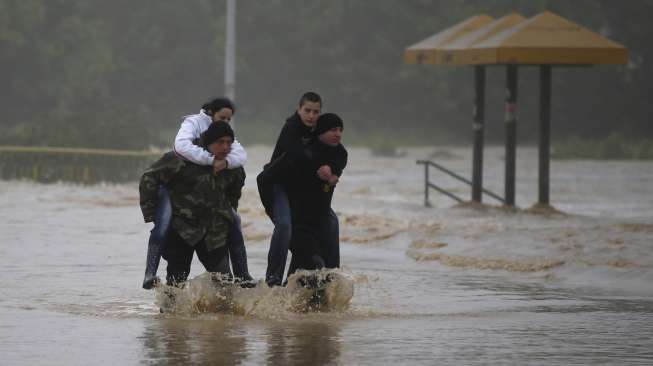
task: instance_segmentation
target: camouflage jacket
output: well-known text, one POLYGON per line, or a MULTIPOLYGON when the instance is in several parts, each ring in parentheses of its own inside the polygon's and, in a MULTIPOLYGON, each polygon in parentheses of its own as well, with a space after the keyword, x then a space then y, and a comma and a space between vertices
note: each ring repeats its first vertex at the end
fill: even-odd
POLYGON ((233 219, 232 208, 236 210, 245 178, 245 173, 242 168, 230 170, 226 169, 214 176, 211 166, 202 166, 184 161, 170 151, 155 163, 142 175, 139 187, 141 209, 146 223, 154 220, 158 199, 158 190, 160 185, 166 186, 169 190, 172 209, 171 225, 189 245, 194 246, 204 238, 209 251, 225 245, 229 226, 233 219))

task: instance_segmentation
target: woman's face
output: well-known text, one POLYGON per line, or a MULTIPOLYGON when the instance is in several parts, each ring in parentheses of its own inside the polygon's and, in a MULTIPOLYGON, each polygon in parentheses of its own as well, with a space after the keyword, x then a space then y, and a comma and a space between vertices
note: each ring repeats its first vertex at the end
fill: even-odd
POLYGON ((213 122, 222 121, 229 123, 233 117, 233 113, 232 109, 228 108, 223 108, 213 114, 213 119, 212 117, 213 122))

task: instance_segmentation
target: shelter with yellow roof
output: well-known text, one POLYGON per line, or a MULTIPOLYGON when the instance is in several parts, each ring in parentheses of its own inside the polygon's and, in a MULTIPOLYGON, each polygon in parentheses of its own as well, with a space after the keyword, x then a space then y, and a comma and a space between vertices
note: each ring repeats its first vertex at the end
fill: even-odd
MULTIPOLYGON (((627 47, 602 36, 549 11, 545 11, 528 19, 518 14, 510 14, 495 20, 486 15, 479 15, 463 21, 407 48, 404 53, 404 62, 415 64, 450 65, 473 65, 475 72, 474 140, 472 175, 472 202, 482 202, 482 193, 490 194, 508 206, 515 206, 515 172, 517 132, 517 82, 519 66, 535 66, 540 68, 539 172, 539 194, 537 206, 549 207, 551 76, 551 67, 627 64, 627 47), (486 66, 506 66, 505 131, 506 129, 505 186, 504 198, 499 197, 482 188, 483 164, 485 70, 486 66)), ((417 161, 426 167, 425 202, 428 206, 428 188, 434 188, 442 192, 441 188, 428 181, 428 167, 433 166, 442 170, 446 170, 431 161, 417 161)), ((449 196, 462 202, 461 199, 447 192, 449 196)))

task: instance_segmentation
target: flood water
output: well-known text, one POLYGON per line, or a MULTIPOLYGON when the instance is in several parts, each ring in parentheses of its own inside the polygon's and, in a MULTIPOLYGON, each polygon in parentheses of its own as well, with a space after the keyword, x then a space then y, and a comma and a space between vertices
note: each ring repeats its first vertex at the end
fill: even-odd
MULTIPOLYGON (((194 306, 175 314, 160 314, 156 292, 141 289, 150 223, 144 225, 138 204, 138 183, 88 186, 0 181, 0 352, 2 365, 92 365, 180 364, 243 365, 526 364, 543 365, 604 364, 653 364, 653 163, 649 161, 551 161, 551 202, 559 212, 527 210, 537 199, 537 153, 535 149, 519 148, 517 171, 517 211, 502 209, 487 197, 485 207, 461 206, 432 190, 430 208, 423 206, 423 168, 414 163, 434 153, 433 149, 410 149, 400 158, 372 157, 365 149, 350 149, 349 164, 335 194, 333 205, 340 218, 342 275, 354 288, 353 298, 339 310, 302 313, 289 308, 284 290, 254 289, 238 293, 244 311, 198 311, 194 306)), ((259 204, 254 178, 270 153, 270 147, 249 146, 248 178, 240 207, 252 276, 264 277, 271 225, 259 204)), ((485 188, 503 193, 503 150, 492 147, 486 151, 485 188)), ((470 149, 453 148, 436 151, 434 160, 463 175, 471 175, 470 149)), ((431 179, 467 199, 470 189, 434 172, 431 179)), ((195 259, 191 277, 202 276, 202 265, 195 259)), ((165 275, 164 260, 158 274, 165 275)))

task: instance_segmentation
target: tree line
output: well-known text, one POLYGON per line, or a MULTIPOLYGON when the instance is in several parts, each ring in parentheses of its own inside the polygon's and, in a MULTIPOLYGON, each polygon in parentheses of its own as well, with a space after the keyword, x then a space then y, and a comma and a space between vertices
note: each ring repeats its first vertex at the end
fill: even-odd
MULTIPOLYGON (((626 138, 653 137, 652 112, 653 70, 648 60, 653 50, 653 29, 647 15, 653 13, 653 0, 620 2, 609 0, 456 0, 379 0, 375 2, 343 0, 253 0, 237 2, 237 33, 236 122, 238 137, 244 143, 273 143, 285 118, 292 112, 302 91, 313 90, 324 96, 324 110, 339 113, 345 120, 345 140, 351 145, 367 145, 382 141, 404 144, 470 143, 472 131, 473 73, 471 68, 403 64, 402 49, 479 12, 498 17, 513 11, 529 17, 547 9, 629 47, 629 65, 554 69, 552 127, 553 141, 571 138, 599 138, 617 134, 626 138)), ((142 149, 151 146, 169 146, 184 114, 196 113, 205 100, 223 93, 226 1, 201 0, 169 1, 33 0, 0 0, 0 144, 142 149)), ((523 67, 520 72, 518 116, 520 143, 536 140, 538 101, 537 69, 523 67)), ((486 106, 488 142, 502 143, 505 68, 492 67, 488 72, 486 106)))

